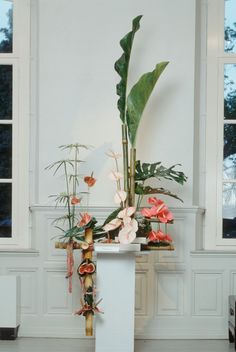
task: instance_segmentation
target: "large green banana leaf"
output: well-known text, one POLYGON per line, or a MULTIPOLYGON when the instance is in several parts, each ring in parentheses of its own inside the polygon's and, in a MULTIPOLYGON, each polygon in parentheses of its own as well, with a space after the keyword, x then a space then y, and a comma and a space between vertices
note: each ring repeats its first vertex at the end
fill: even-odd
POLYGON ((127 122, 128 130, 130 141, 133 147, 135 145, 135 141, 138 128, 144 109, 150 96, 157 81, 161 74, 164 70, 168 63, 169 62, 161 62, 156 65, 155 69, 151 72, 146 73, 142 75, 138 82, 134 85, 129 94, 127 98, 127 122))
POLYGON ((132 46, 135 34, 140 27, 139 23, 142 17, 141 15, 133 19, 132 26, 132 30, 121 39, 120 44, 120 45, 123 50, 124 51, 122 55, 115 63, 115 69, 120 76, 121 77, 121 81, 117 84, 116 88, 117 94, 120 97, 117 104, 118 108, 120 112, 120 117, 123 123, 125 123, 126 99, 127 82, 129 62, 130 61, 130 57, 132 46))

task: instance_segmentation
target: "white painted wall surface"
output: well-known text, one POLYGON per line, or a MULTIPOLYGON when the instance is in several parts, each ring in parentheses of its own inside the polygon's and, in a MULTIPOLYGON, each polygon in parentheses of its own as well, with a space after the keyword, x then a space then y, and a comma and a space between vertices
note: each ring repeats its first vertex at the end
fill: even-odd
MULTIPOLYGON (((189 177, 187 185, 183 188, 171 184, 171 188, 183 197, 186 205, 192 205, 193 126, 194 122, 194 54, 195 22, 195 0, 180 0, 176 1, 156 0, 143 1, 139 0, 122 0, 118 2, 105 0, 97 2, 76 0, 39 0, 37 10, 38 32, 34 39, 39 41, 36 55, 38 80, 38 165, 35 203, 49 204, 48 195, 62 190, 61 181, 52 177, 51 173, 45 172, 45 166, 61 157, 57 149, 59 145, 76 141, 86 144, 91 144, 95 147, 87 158, 86 170, 94 170, 98 182, 92 193, 90 205, 106 205, 113 206, 113 184, 108 182, 107 175, 113 166, 104 153, 110 148, 121 152, 121 131, 115 86, 121 80, 112 66, 122 53, 118 42, 131 28, 132 19, 142 13, 141 30, 136 34, 130 66, 130 81, 132 86, 144 72, 153 70, 157 62, 169 60, 171 62, 157 84, 143 117, 138 136, 137 147, 138 159, 152 162, 160 160, 167 166, 181 162, 184 171, 189 177)), ((176 201, 168 200, 169 204, 177 205, 176 201)))
POLYGON ((156 63, 163 60, 170 60, 169 65, 157 85, 144 116, 138 138, 138 157, 145 161, 161 160, 168 165, 179 162, 183 164, 183 169, 189 177, 187 185, 181 189, 174 189, 185 201, 184 205, 168 200, 174 207, 175 223, 172 230, 176 250, 172 252, 154 253, 137 259, 136 274, 136 317, 135 336, 143 338, 227 338, 227 295, 236 293, 235 274, 235 253, 191 252, 198 248, 202 229, 202 210, 192 206, 193 192, 193 175, 194 96, 195 0, 122 0, 118 2, 105 0, 96 1, 66 0, 32 0, 33 7, 32 20, 32 143, 31 166, 32 244, 35 250, 0 253, 0 275, 21 276, 21 300, 22 322, 19 334, 25 336, 37 336, 84 337, 84 320, 71 314, 79 307, 79 285, 75 275, 73 296, 67 294, 65 275, 65 252, 56 250, 51 239, 55 232, 51 222, 62 212, 49 205, 48 195, 62 191, 61 179, 44 170, 45 166, 61 157, 56 146, 75 141, 94 145, 94 150, 88 157, 88 169, 93 170, 98 181, 91 198, 91 211, 101 222, 113 206, 113 185, 106 179, 112 165, 105 155, 108 148, 120 150, 120 125, 115 86, 120 79, 113 68, 114 63, 122 53, 118 43, 121 37, 130 30, 132 17, 143 14, 140 31, 136 35, 130 75, 132 84, 143 72, 152 70, 156 63))

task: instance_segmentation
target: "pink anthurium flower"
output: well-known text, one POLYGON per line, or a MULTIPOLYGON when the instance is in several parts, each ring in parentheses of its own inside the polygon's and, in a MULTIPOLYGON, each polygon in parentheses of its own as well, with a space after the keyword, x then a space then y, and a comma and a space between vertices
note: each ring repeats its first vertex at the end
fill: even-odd
POLYGON ((134 207, 127 207, 125 208, 118 213, 118 218, 124 219, 122 218, 126 217, 131 217, 135 212, 136 208, 134 207))
POLYGON ((93 176, 93 172, 91 176, 85 176, 84 178, 84 182, 89 186, 87 187, 92 187, 96 182, 96 180, 93 176))
POLYGON ((122 223, 122 221, 120 219, 116 218, 112 220, 103 227, 103 229, 107 232, 117 229, 122 223))
POLYGON ((143 208, 141 211, 141 213, 144 217, 151 218, 152 214, 151 209, 147 208, 143 208))
POLYGON ((148 203, 157 207, 163 204, 165 203, 161 200, 159 199, 158 199, 155 197, 149 197, 148 199, 148 203))
POLYGON ((81 219, 78 225, 76 226, 81 227, 85 226, 91 221, 92 217, 92 216, 87 213, 81 214, 80 212, 81 219))
POLYGON ((114 197, 114 200, 116 204, 120 204, 120 203, 125 201, 127 197, 127 193, 126 192, 121 190, 122 191, 117 191, 114 197))
POLYGON ((120 243, 124 244, 128 244, 132 242, 136 237, 136 233, 138 229, 138 224, 136 220, 129 217, 126 217, 124 226, 120 231, 118 237, 120 243))
POLYGON ((81 199, 76 197, 77 196, 73 196, 71 199, 71 203, 72 205, 76 205, 76 204, 80 203, 81 199))
POLYGON ((150 218, 157 215, 158 208, 155 206, 154 206, 150 208, 144 208, 141 210, 141 214, 146 217, 149 218, 150 218))
POLYGON ((165 240, 169 242, 172 242, 173 241, 172 237, 168 234, 166 234, 165 240))
POLYGON ((153 242, 158 241, 157 234, 154 230, 153 230, 149 232, 147 238, 148 236, 148 240, 153 242))
POLYGON ((161 241, 165 240, 166 236, 167 235, 160 230, 158 230, 156 234, 157 239, 161 241))
POLYGON ((167 207, 166 207, 157 214, 158 219, 163 223, 166 223, 173 220, 173 214, 169 211, 167 207))

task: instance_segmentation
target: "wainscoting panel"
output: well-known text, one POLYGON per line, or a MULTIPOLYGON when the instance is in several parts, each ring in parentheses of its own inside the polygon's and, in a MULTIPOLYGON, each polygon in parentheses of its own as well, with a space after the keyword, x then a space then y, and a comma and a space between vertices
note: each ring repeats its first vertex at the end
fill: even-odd
MULTIPOLYGON (((196 248, 197 244, 201 243, 197 229, 201 228, 203 213, 201 209, 194 207, 187 208, 172 208, 176 220, 173 226, 169 226, 170 233, 173 237, 175 250, 171 252, 165 251, 138 254, 136 264, 136 309, 135 332, 136 338, 227 338, 228 295, 236 292, 236 253, 230 252, 203 251, 196 248)), ((36 206, 32 208, 32 249, 21 251, 0 251, 0 273, 6 275, 15 275, 21 277, 21 325, 19 333, 21 336, 72 337, 84 337, 84 318, 75 316, 74 312, 80 307, 80 287, 76 269, 80 259, 80 251, 74 251, 76 261, 72 295, 68 293, 68 282, 65 277, 66 269, 66 250, 55 249, 52 237, 58 234, 52 223, 55 218, 63 214, 63 210, 52 207, 36 206)), ((106 207, 96 207, 88 209, 101 223, 113 209, 106 207)))
POLYGON ((184 278, 182 273, 162 272, 156 272, 156 291, 157 295, 156 306, 156 315, 171 316, 176 316, 183 315, 184 299, 184 278))
POLYGON ((148 287, 148 273, 147 269, 142 271, 136 271, 136 279, 135 298, 135 307, 136 315, 138 316, 142 316, 147 315, 147 311, 148 297, 147 293, 148 287))
POLYGON ((20 295, 21 299, 21 303, 20 307, 21 313, 25 315, 29 314, 32 315, 36 315, 38 312, 38 291, 39 293, 38 286, 38 269, 36 268, 7 268, 7 274, 20 277, 20 285, 21 293, 20 295))
POLYGON ((193 274, 193 315, 213 316, 222 316, 222 289, 223 281, 222 272, 206 271, 194 271, 193 274))
POLYGON ((44 280, 45 278, 44 292, 45 314, 64 314, 71 315, 72 311, 72 295, 68 295, 68 284, 65 278, 66 274, 66 270, 54 269, 45 269, 44 280))

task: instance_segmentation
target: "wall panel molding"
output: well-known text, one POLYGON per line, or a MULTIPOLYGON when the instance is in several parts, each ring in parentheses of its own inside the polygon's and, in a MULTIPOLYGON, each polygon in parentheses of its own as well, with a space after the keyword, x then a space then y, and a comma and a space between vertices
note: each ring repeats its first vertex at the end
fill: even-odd
POLYGON ((223 306, 222 308, 223 300, 223 271, 217 271, 199 270, 201 271, 193 270, 193 278, 192 307, 193 315, 200 316, 221 316, 223 311, 223 306))

